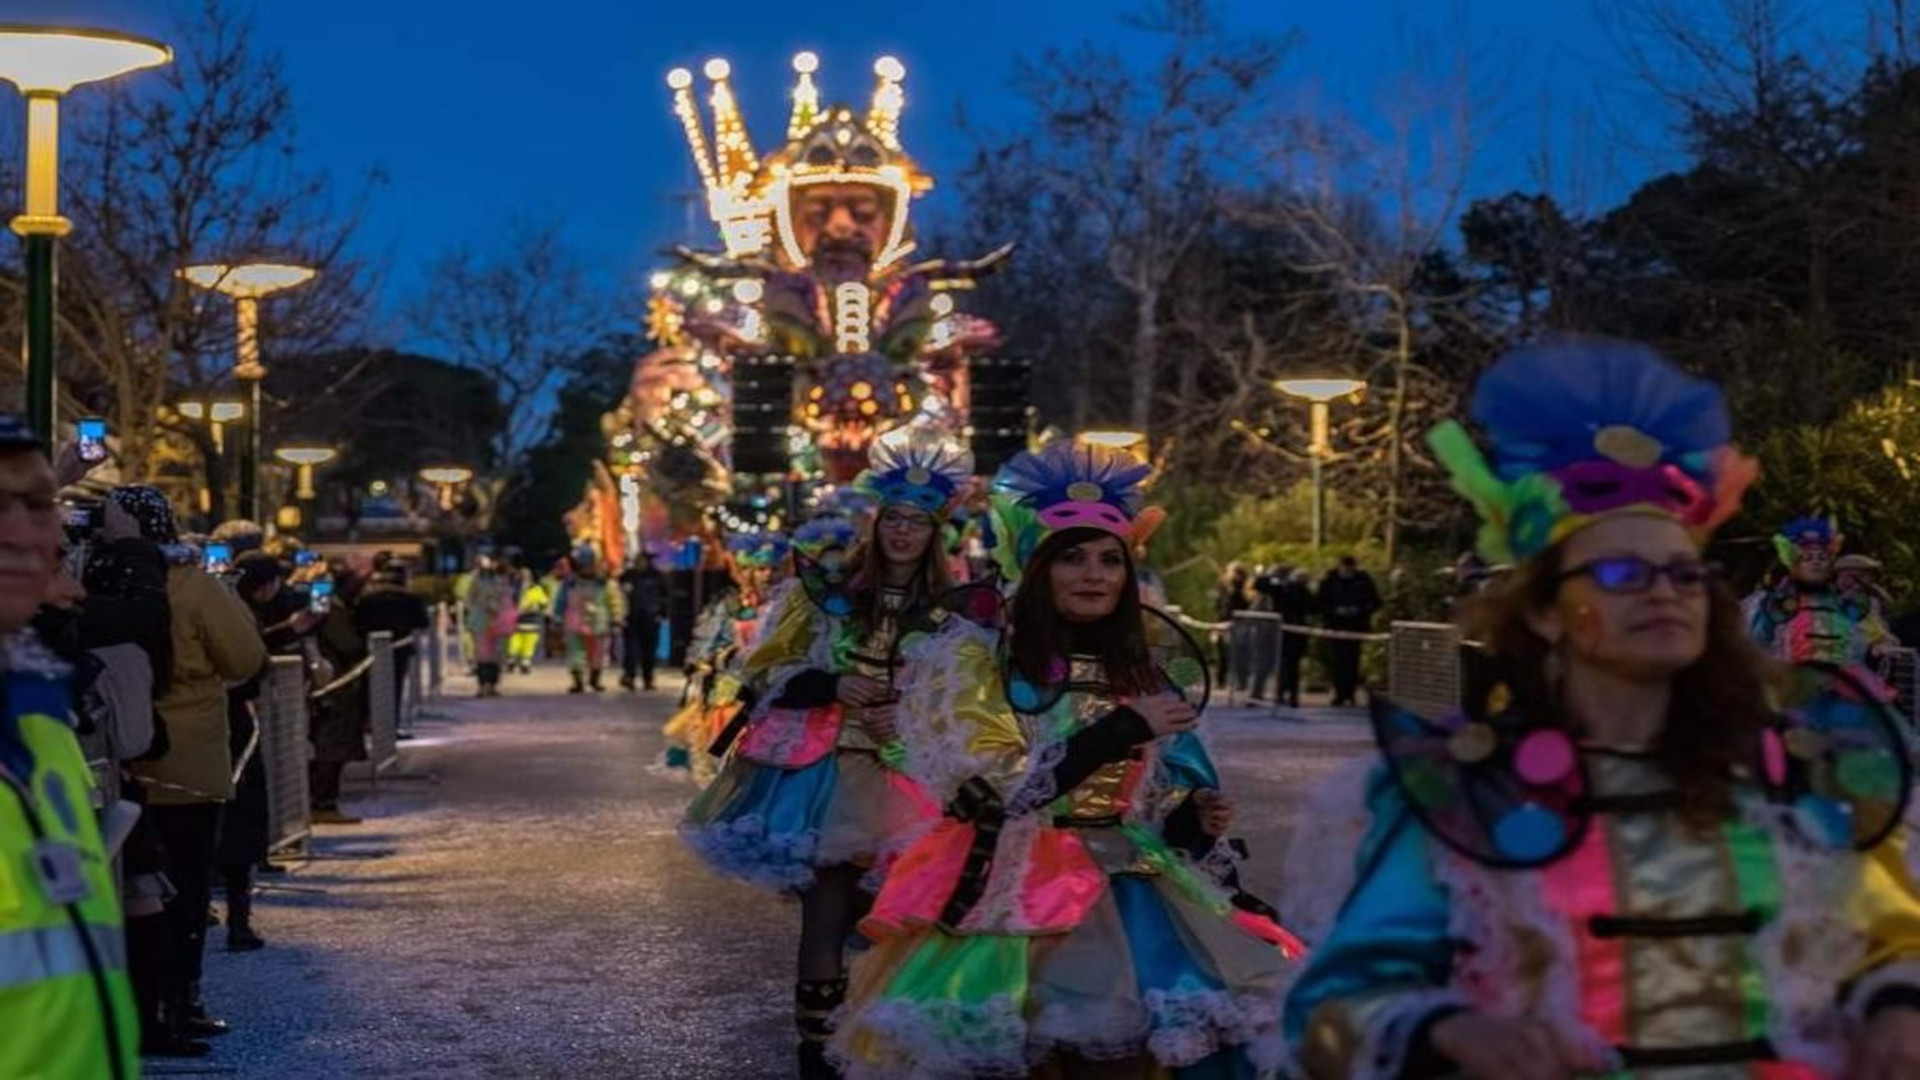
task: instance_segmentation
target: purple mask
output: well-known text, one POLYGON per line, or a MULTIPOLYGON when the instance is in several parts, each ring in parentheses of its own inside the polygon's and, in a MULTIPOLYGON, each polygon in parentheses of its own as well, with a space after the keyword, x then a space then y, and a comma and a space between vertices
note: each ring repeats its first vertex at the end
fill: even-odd
POLYGON ((1094 528, 1126 539, 1131 533, 1131 522, 1120 509, 1102 502, 1089 502, 1069 501, 1050 506, 1039 513, 1039 520, 1051 530, 1057 531, 1073 528, 1094 528))
POLYGON ((1574 513, 1591 516, 1634 506, 1647 505, 1669 512, 1688 525, 1703 525, 1711 515, 1712 503, 1708 495, 1696 481, 1675 465, 1667 464, 1645 467, 1630 466, 1610 461, 1583 461, 1552 472, 1568 505, 1574 513))

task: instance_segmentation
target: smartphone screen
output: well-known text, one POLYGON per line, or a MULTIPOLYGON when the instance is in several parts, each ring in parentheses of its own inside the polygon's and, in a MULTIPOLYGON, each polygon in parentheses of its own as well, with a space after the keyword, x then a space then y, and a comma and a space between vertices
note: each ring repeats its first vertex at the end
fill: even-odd
POLYGON ((76 425, 78 453, 82 460, 89 462, 99 462, 106 458, 108 451, 106 443, 108 432, 107 421, 101 417, 88 417, 77 420, 76 425))
POLYGON ((205 568, 208 573, 217 574, 223 574, 230 571, 232 557, 230 545, 225 543, 209 543, 205 549, 205 568))
POLYGON ((327 612, 333 594, 334 586, 332 581, 316 581, 310 585, 309 598, 309 609, 317 614, 327 612))

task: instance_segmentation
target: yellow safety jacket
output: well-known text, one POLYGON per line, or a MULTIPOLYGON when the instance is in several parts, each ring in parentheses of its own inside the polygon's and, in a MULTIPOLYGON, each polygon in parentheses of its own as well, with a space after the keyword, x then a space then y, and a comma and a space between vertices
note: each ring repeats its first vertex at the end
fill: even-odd
POLYGON ((19 640, 0 643, 0 686, 0 1076, 13 1080, 131 1080, 138 1076, 138 1022, 127 972, 121 910, 114 873, 89 801, 93 778, 67 721, 69 702, 66 674, 48 664, 43 671, 22 670, 22 651, 19 640))

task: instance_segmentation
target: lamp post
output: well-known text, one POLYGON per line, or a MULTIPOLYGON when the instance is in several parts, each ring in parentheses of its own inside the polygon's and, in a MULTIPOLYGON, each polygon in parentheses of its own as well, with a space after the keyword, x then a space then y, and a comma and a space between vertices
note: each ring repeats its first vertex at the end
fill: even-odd
POLYGON ((444 511, 454 510, 453 492, 456 487, 471 480, 474 472, 469 468, 461 466, 439 466, 423 468, 419 471, 420 478, 437 486, 440 508, 444 511))
POLYGON ((212 514, 213 489, 218 486, 221 492, 221 505, 224 516, 225 498, 225 465, 226 455, 224 434, 226 425, 242 418, 246 407, 238 401, 218 400, 214 401, 182 401, 175 406, 179 414, 193 421, 206 423, 209 427, 213 451, 206 463, 206 485, 202 487, 198 509, 202 514, 212 514))
POLYGON ((27 396, 28 420, 37 434, 51 442, 55 422, 55 348, 56 240, 71 231, 71 222, 58 213, 59 102, 73 87, 165 63, 173 58, 170 49, 161 43, 112 31, 0 24, 0 79, 14 84, 28 102, 24 212, 9 223, 25 243, 27 396))
POLYGON ((1075 439, 1081 444, 1109 447, 1121 450, 1133 450, 1144 447, 1148 437, 1142 432, 1122 430, 1097 430, 1080 433, 1075 439))
POLYGON ((294 499, 305 502, 313 500, 316 496, 313 484, 314 471, 316 467, 329 463, 337 457, 337 450, 325 447, 303 447, 295 446, 280 448, 274 452, 278 459, 297 468, 297 483, 294 499))
POLYGON ((1310 406, 1310 437, 1309 453, 1312 489, 1312 550, 1317 554, 1324 546, 1326 519, 1326 492, 1324 478, 1324 464, 1332 455, 1330 436, 1330 403, 1340 398, 1360 395, 1366 388, 1365 381, 1343 378, 1297 378, 1277 380, 1274 387, 1288 396, 1308 401, 1310 406))
POLYGON ((243 446, 240 495, 242 512, 249 520, 260 521, 259 474, 264 417, 262 383, 267 371, 259 356, 258 305, 261 297, 302 284, 314 278, 316 270, 298 265, 267 263, 243 264, 199 264, 181 269, 180 276, 195 286, 226 295, 235 301, 236 329, 236 352, 235 377, 247 385, 251 413, 246 441, 243 446))

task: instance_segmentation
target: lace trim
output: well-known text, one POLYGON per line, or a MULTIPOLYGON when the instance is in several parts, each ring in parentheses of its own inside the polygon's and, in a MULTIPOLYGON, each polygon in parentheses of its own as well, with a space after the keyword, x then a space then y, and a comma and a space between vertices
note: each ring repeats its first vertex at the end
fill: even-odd
POLYGON ((966 704, 981 693, 979 674, 962 662, 962 656, 991 654, 991 634, 963 620, 949 619, 937 631, 911 636, 900 652, 903 661, 895 687, 900 699, 896 714, 896 728, 906 751, 904 771, 924 786, 943 805, 952 798, 967 779, 986 771, 987 765, 971 749, 974 732, 970 724, 957 720, 970 712, 966 704))
POLYGON ((1834 912, 1844 910, 1846 899, 1841 884, 1858 876, 1835 864, 1834 859, 1859 859, 1857 854, 1815 847, 1804 840, 1790 809, 1755 803, 1746 807, 1746 818, 1772 835, 1780 892, 1780 909, 1754 939, 1754 953, 1770 992, 1769 1037, 1783 1058, 1802 1062, 1837 1076, 1846 1059, 1847 1023, 1837 1001, 1837 992, 1865 956, 1865 943, 1860 934, 1834 912))
POLYGON ((848 1080, 969 1080, 974 1077, 1025 1077, 1037 1061, 1030 1057, 1026 1027, 1017 1001, 1010 995, 999 995, 977 1005, 938 1001, 888 1001, 848 1011, 828 1045, 828 1054, 848 1080), (873 1041, 881 1060, 870 1061, 855 1055, 850 1046, 856 1038, 873 1041))
POLYGON ((812 861, 820 840, 817 832, 794 834, 768 834, 766 821, 758 815, 747 815, 735 819, 695 826, 683 824, 678 830, 684 843, 716 871, 765 889, 780 892, 797 892, 812 886, 814 879, 812 861))
POLYGON ((1374 822, 1367 800, 1372 771, 1378 766, 1378 756, 1368 755, 1345 762, 1314 786, 1296 820, 1311 825, 1294 830, 1282 867, 1281 881, 1288 927, 1310 944, 1327 938, 1355 885, 1358 869, 1356 861, 1374 822))

